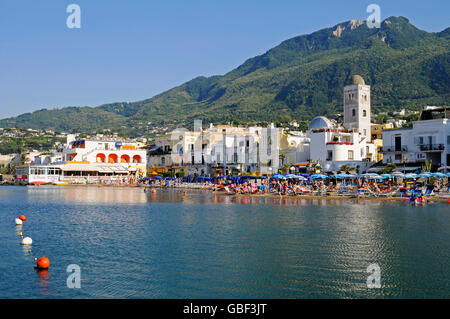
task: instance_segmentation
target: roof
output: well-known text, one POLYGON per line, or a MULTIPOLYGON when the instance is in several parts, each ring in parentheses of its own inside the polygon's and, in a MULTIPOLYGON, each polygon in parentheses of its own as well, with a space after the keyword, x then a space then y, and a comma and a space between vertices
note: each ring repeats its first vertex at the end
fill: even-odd
POLYGON ((310 123, 308 129, 310 130, 314 129, 333 128, 333 124, 328 118, 321 116, 314 118, 310 123))
POLYGON ((359 75, 353 75, 351 79, 351 85, 365 85, 365 82, 363 78, 359 75))

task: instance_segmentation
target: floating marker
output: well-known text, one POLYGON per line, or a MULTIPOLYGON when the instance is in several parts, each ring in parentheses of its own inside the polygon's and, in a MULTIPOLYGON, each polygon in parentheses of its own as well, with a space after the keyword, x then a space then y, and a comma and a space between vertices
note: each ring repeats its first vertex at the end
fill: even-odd
POLYGON ((18 225, 22 225, 23 223, 21 219, 17 218, 15 220, 15 224, 18 225))
POLYGON ((21 222, 25 222, 26 220, 26 216, 25 215, 21 215, 20 214, 19 219, 23 221, 21 222))
POLYGON ((21 244, 22 245, 32 245, 32 239, 30 237, 26 237, 22 239, 21 244))
POLYGON ((39 260, 37 260, 37 268, 40 269, 48 269, 50 265, 50 262, 48 258, 44 256, 44 257, 39 258, 39 260))

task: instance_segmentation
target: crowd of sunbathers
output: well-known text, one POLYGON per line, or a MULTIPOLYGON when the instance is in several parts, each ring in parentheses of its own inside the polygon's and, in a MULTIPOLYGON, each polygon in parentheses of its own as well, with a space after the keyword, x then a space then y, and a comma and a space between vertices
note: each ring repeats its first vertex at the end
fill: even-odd
POLYGON ((223 191, 229 194, 254 194, 275 193, 283 195, 317 194, 317 195, 333 193, 346 194, 388 195, 400 195, 413 192, 417 195, 423 191, 424 195, 431 195, 431 193, 438 193, 443 192, 447 189, 448 193, 448 186, 437 182, 432 186, 419 183, 407 183, 397 184, 390 181, 379 183, 375 181, 360 179, 356 179, 347 183, 328 180, 312 181, 278 180, 274 179, 259 181, 248 181, 241 184, 237 184, 229 181, 219 179, 212 186, 214 191, 223 191))

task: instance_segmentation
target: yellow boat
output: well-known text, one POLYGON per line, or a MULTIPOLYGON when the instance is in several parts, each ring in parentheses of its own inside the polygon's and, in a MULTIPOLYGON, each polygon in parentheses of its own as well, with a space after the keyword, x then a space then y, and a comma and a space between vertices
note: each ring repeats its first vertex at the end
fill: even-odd
POLYGON ((70 184, 67 182, 56 182, 55 185, 59 186, 68 185, 70 184))

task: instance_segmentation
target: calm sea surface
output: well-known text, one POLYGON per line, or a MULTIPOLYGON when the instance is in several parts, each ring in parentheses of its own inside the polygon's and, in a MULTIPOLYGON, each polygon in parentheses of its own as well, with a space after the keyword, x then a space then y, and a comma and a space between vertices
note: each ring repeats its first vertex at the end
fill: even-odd
POLYGON ((333 298, 450 297, 450 206, 446 204, 430 204, 424 207, 412 207, 408 203, 347 200, 340 201, 219 196, 203 191, 158 190, 156 194, 145 194, 142 189, 79 187, 0 187, 0 298, 333 298), (67 289, 67 267, 70 263, 81 266, 81 289, 67 289), (367 266, 377 263, 381 270, 381 289, 367 289, 367 266), (51 264, 49 272, 36 272, 32 255, 49 257, 51 264), (32 254, 20 245, 19 231, 33 239, 32 254), (13 219, 23 212, 29 220, 21 227, 16 227, 13 219))

